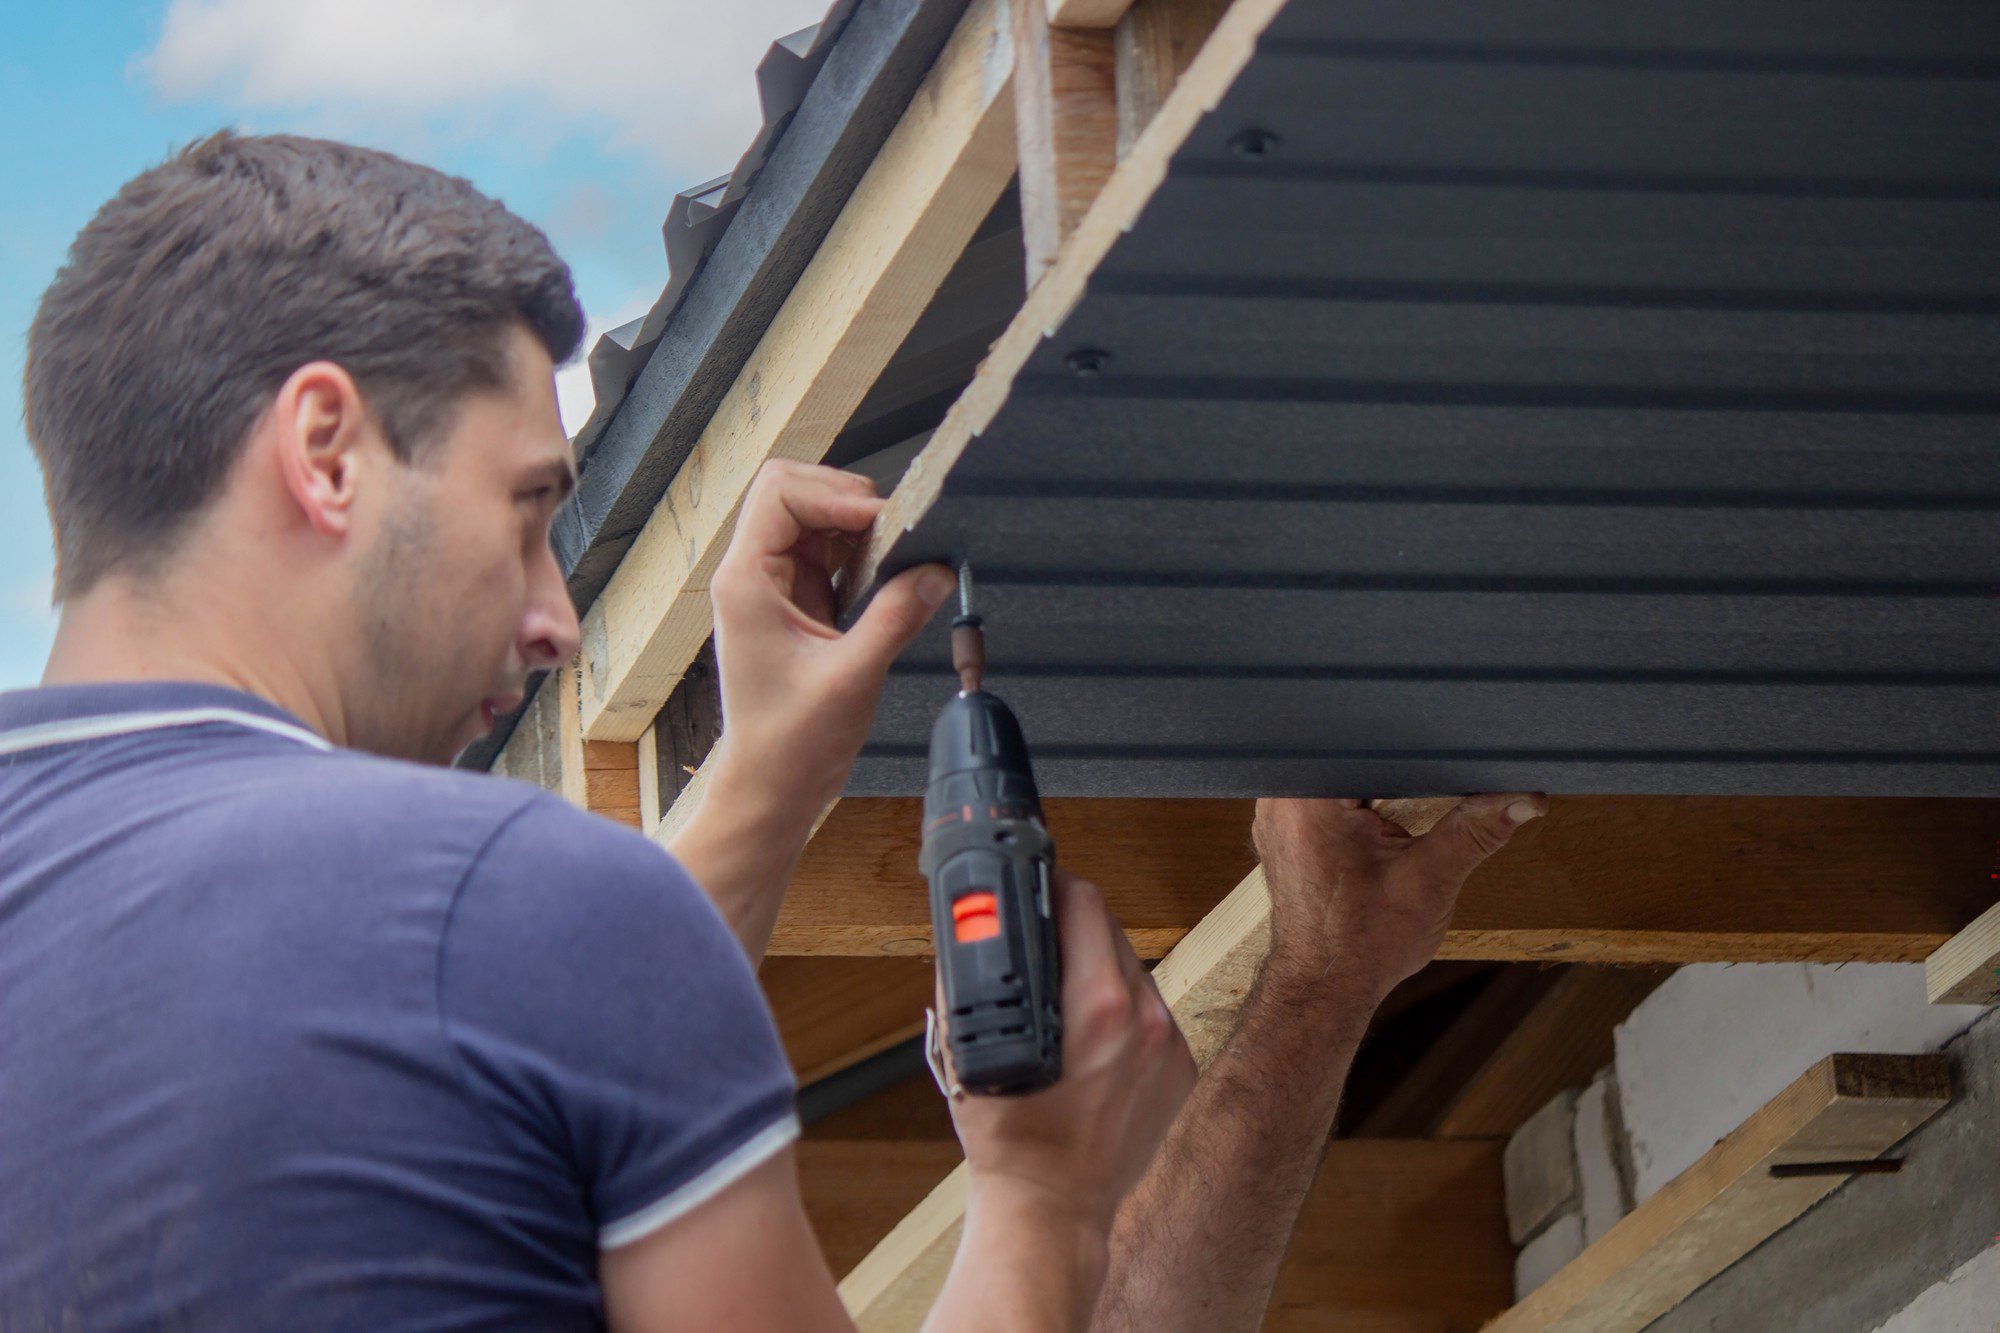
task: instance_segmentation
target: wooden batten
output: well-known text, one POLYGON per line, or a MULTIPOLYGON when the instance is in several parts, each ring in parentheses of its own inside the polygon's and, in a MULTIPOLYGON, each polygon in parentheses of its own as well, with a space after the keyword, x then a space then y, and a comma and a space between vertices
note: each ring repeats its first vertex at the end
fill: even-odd
POLYGON ((1536 1290, 1487 1327, 1487 1333, 1566 1330, 1594 1333, 1636 1333, 1802 1213, 1853 1175, 1837 1166, 1879 1157, 1942 1108, 1950 1098, 1950 1067, 1943 1056, 1833 1055, 1821 1061, 1536 1290), (1772 1168, 1833 1164, 1825 1173, 1779 1175, 1772 1168))
POLYGON ((1927 996, 1933 1004, 1992 1004, 2000 1001, 2000 904, 1995 904, 1931 954, 1926 961, 1927 996))
MULTIPOLYGON (((1710 961, 1922 961, 1990 904, 1992 834, 2000 802, 1840 798, 1560 797, 1469 881, 1440 956, 1451 959, 1665 965, 1710 961)), ((1050 799, 1045 807, 1065 865, 1097 882, 1143 956, 1162 957, 1251 868, 1250 801, 1050 799)), ((851 798, 840 803, 802 860, 772 941, 776 953, 899 954, 929 949, 928 910, 916 864, 920 804, 913 798, 851 798)))
POLYGON ((1012 32, 1015 49, 1015 111, 1021 207, 1027 283, 1030 289, 1053 264, 1062 243, 1092 203, 1116 164, 1118 131, 1114 39, 1110 26, 1062 27, 1043 5, 1027 0, 1012 7, 1012 32))

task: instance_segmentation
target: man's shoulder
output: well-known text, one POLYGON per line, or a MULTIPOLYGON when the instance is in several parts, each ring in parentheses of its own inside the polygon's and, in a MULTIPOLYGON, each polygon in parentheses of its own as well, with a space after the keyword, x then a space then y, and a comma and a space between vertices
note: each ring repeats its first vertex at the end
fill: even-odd
POLYGON ((232 785, 218 812, 232 823, 281 827, 330 856, 358 855, 383 868, 399 860, 449 858, 469 867, 490 864, 489 849, 505 838, 510 853, 522 842, 537 845, 543 857, 573 866, 579 874, 636 864, 656 869, 666 857, 662 850, 636 832, 579 809, 538 786, 480 771, 433 766, 348 750, 298 756, 297 761, 248 767, 245 782, 232 785))

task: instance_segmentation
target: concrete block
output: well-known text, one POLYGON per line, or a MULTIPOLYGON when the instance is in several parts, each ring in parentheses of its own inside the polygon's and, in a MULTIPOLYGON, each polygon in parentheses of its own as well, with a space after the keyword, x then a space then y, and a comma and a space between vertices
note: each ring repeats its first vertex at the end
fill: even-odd
POLYGON ((1555 1219, 1521 1249, 1515 1262, 1515 1300, 1521 1300, 1578 1256, 1585 1249, 1581 1219, 1578 1213, 1570 1212, 1555 1219))
POLYGON ((1835 1052, 1915 1053, 1936 1050, 1986 1012, 1981 1006, 1929 1006, 1921 964, 1702 964, 1682 968, 1634 1011, 1614 1034, 1621 1117, 1630 1144, 1634 1203, 1641 1203, 1692 1163, 1818 1059, 1835 1052))
POLYGON ((2000 1325, 2000 1243, 1962 1264, 1947 1278, 1924 1291, 1909 1306, 1879 1326, 1876 1333, 1993 1333, 2000 1325))
POLYGON ((1502 1158, 1510 1239, 1517 1247, 1539 1233, 1552 1218, 1576 1208, 1577 1175, 1573 1144, 1577 1089, 1567 1089, 1552 1099, 1511 1137, 1502 1158))
POLYGON ((1631 1209, 1630 1168, 1620 1120, 1614 1072, 1608 1067, 1578 1096, 1574 1118, 1574 1157, 1576 1165, 1578 1206, 1586 1245, 1594 1243, 1631 1209))

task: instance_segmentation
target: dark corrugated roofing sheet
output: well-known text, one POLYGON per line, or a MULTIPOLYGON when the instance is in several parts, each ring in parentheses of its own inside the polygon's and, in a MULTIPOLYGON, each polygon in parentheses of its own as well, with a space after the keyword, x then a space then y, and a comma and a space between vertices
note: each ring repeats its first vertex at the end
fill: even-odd
MULTIPOLYGON (((2000 795, 2000 6, 1876 1, 1688 0, 1669 6, 1504 2, 1299 4, 1282 12, 1226 99, 1195 131, 1135 229, 1114 248, 1073 314, 1030 362, 897 560, 970 555, 988 617, 992 683, 1021 713, 1046 791, 1085 794, 1376 794, 1528 788, 1581 792, 2000 795)), ((930 719, 951 686, 940 624, 894 673, 852 792, 916 792, 930 719)))

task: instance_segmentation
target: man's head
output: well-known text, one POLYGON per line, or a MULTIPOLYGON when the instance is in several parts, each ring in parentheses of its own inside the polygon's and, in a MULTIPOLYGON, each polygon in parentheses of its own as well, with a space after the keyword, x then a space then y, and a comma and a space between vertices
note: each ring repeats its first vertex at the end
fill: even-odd
POLYGON ((69 610, 108 595, 250 630, 235 651, 278 653, 351 745, 441 761, 479 733, 490 707, 519 694, 525 674, 575 651, 576 621, 546 539, 549 519, 570 483, 569 459, 553 397, 552 366, 575 352, 584 326, 567 270, 541 233, 462 181, 381 153, 313 139, 219 134, 130 181, 81 232, 42 301, 29 336, 25 402, 28 432, 43 469, 57 541, 57 593, 69 610))

